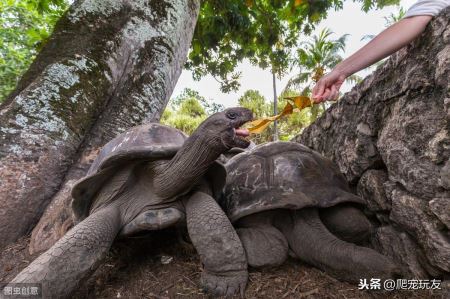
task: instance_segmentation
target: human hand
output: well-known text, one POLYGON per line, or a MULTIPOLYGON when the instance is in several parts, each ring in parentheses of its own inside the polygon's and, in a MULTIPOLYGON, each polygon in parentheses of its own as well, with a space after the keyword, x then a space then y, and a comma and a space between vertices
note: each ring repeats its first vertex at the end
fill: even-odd
POLYGON ((318 103, 329 100, 337 100, 339 90, 343 83, 346 78, 345 74, 342 73, 336 70, 334 70, 328 74, 324 76, 317 82, 312 91, 312 98, 315 103, 318 103))

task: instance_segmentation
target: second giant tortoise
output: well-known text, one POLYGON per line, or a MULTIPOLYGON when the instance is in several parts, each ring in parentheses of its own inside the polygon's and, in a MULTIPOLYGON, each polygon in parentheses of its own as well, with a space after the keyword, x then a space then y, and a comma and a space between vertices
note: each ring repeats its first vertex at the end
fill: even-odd
POLYGON ((236 155, 226 163, 227 180, 221 205, 233 223, 245 249, 249 265, 255 267, 279 265, 285 261, 289 253, 295 257, 331 274, 340 279, 351 281, 357 281, 362 278, 387 278, 397 273, 397 267, 390 259, 370 248, 359 246, 353 243, 363 243, 369 236, 372 229, 372 224, 357 206, 364 203, 361 198, 351 193, 345 179, 333 163, 316 152, 302 145, 292 142, 270 142, 236 155))

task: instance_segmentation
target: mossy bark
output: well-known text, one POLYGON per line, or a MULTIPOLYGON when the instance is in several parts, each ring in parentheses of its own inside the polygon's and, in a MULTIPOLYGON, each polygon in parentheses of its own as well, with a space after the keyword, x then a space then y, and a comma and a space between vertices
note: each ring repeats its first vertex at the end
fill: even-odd
POLYGON ((67 208, 70 202, 69 190, 74 181, 84 175, 99 148, 117 134, 143 122, 158 121, 180 74, 187 55, 199 8, 199 0, 132 1, 94 0, 80 0, 75 2, 58 23, 51 38, 18 84, 17 88, 0 107, 0 233, 0 248, 30 231, 42 215, 48 204, 52 202, 40 223, 46 230, 34 235, 51 245, 71 226, 67 208), (45 239, 56 230, 56 235, 50 236, 51 242, 45 239))

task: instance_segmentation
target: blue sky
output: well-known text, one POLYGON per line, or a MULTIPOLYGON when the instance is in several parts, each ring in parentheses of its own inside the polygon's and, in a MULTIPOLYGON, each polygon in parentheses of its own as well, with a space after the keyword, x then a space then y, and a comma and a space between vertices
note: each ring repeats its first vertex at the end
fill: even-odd
MULTIPOLYGON (((361 39, 366 35, 380 33, 385 27, 385 18, 392 13, 398 12, 399 8, 395 6, 387 7, 381 10, 374 10, 367 13, 362 12, 360 3, 355 3, 352 1, 345 1, 343 10, 337 11, 330 11, 326 20, 323 21, 316 27, 315 34, 326 27, 331 29, 335 33, 333 37, 336 38, 344 34, 349 34, 346 50, 343 57, 348 57, 365 44, 368 40, 362 41, 361 39)), ((269 100, 273 99, 272 82, 272 77, 269 70, 263 70, 256 67, 247 62, 245 62, 238 66, 238 71, 243 72, 240 81, 241 87, 238 91, 226 94, 221 92, 218 84, 210 75, 199 81, 194 81, 190 72, 185 70, 182 73, 173 92, 173 96, 180 94, 184 88, 190 88, 199 91, 201 95, 220 103, 227 107, 236 106, 238 98, 248 89, 258 90, 262 94, 269 100)), ((277 92, 281 91, 284 87, 289 79, 293 75, 289 74, 277 81, 277 92)), ((417 0, 400 0, 400 6, 407 9, 417 0)), ((372 69, 360 71, 359 75, 363 77, 370 73, 372 69)), ((351 85, 345 83, 341 90, 344 92, 351 89, 351 85)))

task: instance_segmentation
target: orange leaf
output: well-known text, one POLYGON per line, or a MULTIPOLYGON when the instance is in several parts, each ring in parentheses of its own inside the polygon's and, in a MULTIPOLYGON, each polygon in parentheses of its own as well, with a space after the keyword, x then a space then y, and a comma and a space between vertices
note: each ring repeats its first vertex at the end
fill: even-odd
POLYGON ((303 96, 298 96, 294 97, 288 97, 284 98, 287 99, 293 102, 296 107, 300 110, 305 109, 303 108, 309 107, 313 105, 313 103, 309 97, 303 96))
POLYGON ((283 116, 288 115, 293 113, 293 109, 294 109, 292 105, 289 103, 287 103, 284 108, 282 112, 278 115, 277 119, 283 116))
POLYGON ((258 119, 248 123, 251 127, 249 128, 248 129, 251 134, 257 134, 261 133, 268 127, 270 123, 286 115, 292 114, 294 109, 292 105, 289 103, 287 103, 283 110, 280 114, 270 117, 269 117, 258 119))
POLYGON ((323 76, 324 74, 324 70, 325 72, 324 68, 319 66, 319 67, 316 68, 314 72, 314 75, 312 76, 312 80, 317 83, 323 76))
POLYGON ((268 126, 272 121, 266 118, 267 119, 260 119, 253 121, 249 123, 252 127, 248 128, 249 132, 252 134, 259 134, 263 132, 268 126))
POLYGON ((294 3, 294 5, 295 7, 299 5, 304 1, 301 0, 295 0, 294 3))
MULTIPOLYGON (((258 119, 248 123, 252 127, 248 128, 248 129, 251 134, 257 134, 261 133, 268 127, 270 123, 286 115, 291 115, 294 111, 294 106, 288 102, 283 109, 282 112, 277 115, 269 117, 258 119)), ((311 107, 313 104, 312 100, 308 97, 304 96, 298 96, 294 97, 285 97, 286 100, 292 101, 297 108, 301 110, 307 107, 311 107)))

